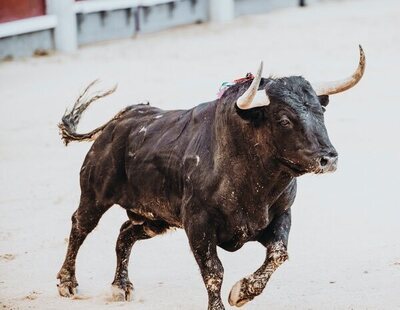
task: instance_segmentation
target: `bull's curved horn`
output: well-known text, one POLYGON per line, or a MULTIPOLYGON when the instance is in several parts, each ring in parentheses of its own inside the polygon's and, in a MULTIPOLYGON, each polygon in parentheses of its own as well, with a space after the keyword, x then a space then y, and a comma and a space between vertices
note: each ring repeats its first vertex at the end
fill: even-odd
POLYGON ((267 106, 270 102, 268 97, 266 94, 265 90, 258 91, 258 88, 261 81, 263 65, 262 61, 256 74, 251 84, 244 94, 243 94, 238 98, 237 103, 238 108, 245 110, 250 109, 256 107, 267 106))
POLYGON ((323 95, 330 95, 339 93, 347 90, 351 88, 357 84, 361 79, 363 75, 365 70, 366 60, 364 52, 361 45, 359 45, 360 57, 358 66, 355 72, 349 77, 342 80, 327 82, 317 84, 313 87, 315 91, 318 96, 323 95))

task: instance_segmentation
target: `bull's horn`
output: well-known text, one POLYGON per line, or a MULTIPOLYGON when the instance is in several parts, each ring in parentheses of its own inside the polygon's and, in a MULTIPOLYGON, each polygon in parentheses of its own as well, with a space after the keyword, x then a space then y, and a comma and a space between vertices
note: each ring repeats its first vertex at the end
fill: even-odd
POLYGON ((245 93, 238 98, 237 103, 238 108, 245 110, 250 109, 256 107, 267 106, 270 102, 268 97, 264 89, 259 91, 258 90, 262 75, 263 63, 262 61, 256 74, 250 86, 245 93))
POLYGON ((360 56, 358 68, 356 70, 353 75, 345 79, 337 81, 334 81, 317 84, 313 87, 315 91, 318 96, 323 95, 330 95, 339 93, 347 90, 351 88, 357 84, 361 79, 363 75, 365 70, 366 60, 364 52, 360 44, 359 46, 360 56))

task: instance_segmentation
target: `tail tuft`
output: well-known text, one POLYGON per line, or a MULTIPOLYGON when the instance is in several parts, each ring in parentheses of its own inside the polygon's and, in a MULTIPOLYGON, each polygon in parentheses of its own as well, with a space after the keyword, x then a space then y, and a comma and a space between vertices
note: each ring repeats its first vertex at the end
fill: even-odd
POLYGON ((66 110, 63 116, 61 121, 58 125, 63 142, 67 146, 69 142, 74 141, 91 141, 95 140, 99 133, 102 131, 106 124, 102 126, 97 128, 90 132, 85 134, 80 134, 76 133, 77 126, 82 116, 84 111, 88 108, 90 104, 97 100, 112 94, 117 90, 117 84, 112 89, 102 92, 98 92, 90 96, 88 94, 89 90, 96 84, 98 80, 95 80, 88 85, 75 102, 73 107, 70 111, 66 110))

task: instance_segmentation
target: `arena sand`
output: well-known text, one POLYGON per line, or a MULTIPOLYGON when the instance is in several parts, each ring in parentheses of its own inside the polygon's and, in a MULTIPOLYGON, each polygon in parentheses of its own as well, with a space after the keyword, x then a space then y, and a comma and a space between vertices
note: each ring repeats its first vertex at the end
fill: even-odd
MULTIPOLYGON (((188 108, 205 101, 214 99, 221 83, 240 77, 257 68, 262 58, 266 74, 278 76, 301 74, 311 81, 338 79, 351 73, 358 60, 358 43, 363 44, 367 57, 367 67, 364 79, 353 90, 332 97, 326 113, 326 121, 331 139, 340 154, 338 173, 324 176, 305 176, 299 179, 298 196, 293 208, 293 222, 289 246, 290 259, 274 275, 263 294, 247 305, 245 309, 400 309, 400 205, 399 200, 400 120, 399 80, 400 64, 400 5, 397 0, 326 1, 303 9, 297 8, 284 9, 263 15, 242 17, 223 25, 206 24, 189 26, 130 39, 88 46, 71 55, 57 54, 42 58, 29 58, 0 64, 0 108, 2 119, 0 123, 0 304, 5 309, 207 309, 206 292, 184 233, 179 231, 136 244, 131 258, 130 273, 136 287, 135 300, 131 303, 115 303, 110 300, 110 288, 115 266, 114 244, 120 227, 127 217, 121 208, 115 206, 106 214, 82 247, 77 260, 77 277, 80 285, 78 298, 74 300, 59 298, 56 287, 56 276, 65 254, 71 216, 79 201, 79 169, 90 143, 72 144, 67 148, 62 145, 56 125, 66 107, 72 105, 80 90, 95 78, 101 78, 103 89, 119 82, 118 92, 92 107, 81 122, 81 131, 100 125, 125 106, 147 100, 153 105, 167 109, 188 108)), ((219 252, 225 268, 222 298, 226 301, 230 288, 235 282, 261 265, 266 251, 259 245, 252 242, 236 253, 219 252)))

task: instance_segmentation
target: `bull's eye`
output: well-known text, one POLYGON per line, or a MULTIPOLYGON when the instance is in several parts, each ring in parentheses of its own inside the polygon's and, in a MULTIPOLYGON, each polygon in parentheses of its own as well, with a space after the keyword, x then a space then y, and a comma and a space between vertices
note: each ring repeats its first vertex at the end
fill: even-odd
POLYGON ((289 117, 284 116, 279 120, 279 124, 283 127, 287 128, 291 127, 291 121, 287 118, 289 117))

